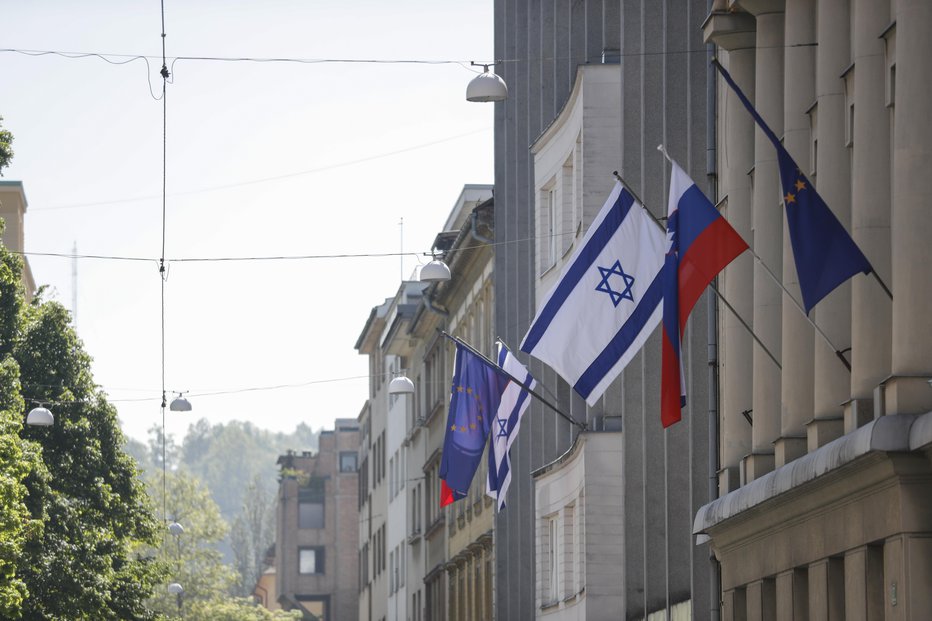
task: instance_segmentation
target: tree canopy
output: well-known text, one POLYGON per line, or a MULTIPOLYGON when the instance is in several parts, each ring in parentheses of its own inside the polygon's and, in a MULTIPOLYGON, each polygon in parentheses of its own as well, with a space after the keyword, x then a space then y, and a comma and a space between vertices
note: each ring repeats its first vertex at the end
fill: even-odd
POLYGON ((25 504, 26 490, 25 477, 38 466, 38 447, 21 438, 24 403, 21 395, 19 366, 12 355, 13 345, 18 333, 18 315, 22 307, 20 276, 21 264, 19 259, 3 251, 0 261, 0 353, 0 475, 0 570, 0 617, 17 618, 27 591, 26 584, 18 570, 24 544, 29 536, 35 537, 41 527, 41 522, 32 518, 25 504))
POLYGON ((163 569, 144 549, 156 541, 159 524, 153 514, 133 460, 122 451, 124 442, 115 411, 92 381, 90 359, 70 324, 70 314, 59 304, 42 300, 41 293, 27 305, 20 279, 22 262, 0 245, 0 469, 0 612, 4 617, 37 620, 130 620, 155 618, 145 605, 155 585, 163 580, 163 569), (42 428, 23 427, 24 411, 42 404, 54 410, 55 425, 42 428))
POLYGON ((2 125, 3 117, 0 115, 0 176, 2 176, 2 172, 9 164, 13 156, 13 152, 12 147, 13 137, 12 133, 7 130, 3 129, 2 125))

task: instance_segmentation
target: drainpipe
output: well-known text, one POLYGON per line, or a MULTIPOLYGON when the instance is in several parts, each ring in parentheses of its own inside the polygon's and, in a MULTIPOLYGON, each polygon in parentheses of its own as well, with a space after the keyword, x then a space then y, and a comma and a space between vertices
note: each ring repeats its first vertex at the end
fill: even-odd
POLYGON ((424 291, 423 299, 428 310, 437 314, 443 317, 449 317, 449 312, 448 310, 434 304, 432 295, 431 294, 431 289, 433 288, 429 288, 424 291))
POLYGON ((477 214, 474 209, 471 213, 471 234, 472 238, 481 243, 488 244, 490 245, 494 243, 494 240, 490 238, 484 236, 479 233, 477 227, 477 214))

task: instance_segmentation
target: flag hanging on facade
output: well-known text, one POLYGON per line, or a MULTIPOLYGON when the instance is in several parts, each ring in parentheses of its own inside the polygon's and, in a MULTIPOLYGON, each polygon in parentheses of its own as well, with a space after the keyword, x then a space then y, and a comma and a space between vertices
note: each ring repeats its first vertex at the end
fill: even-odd
MULTIPOLYGON (((488 463, 487 495, 496 499, 499 511, 505 506, 505 497, 511 480, 510 457, 510 448, 518 433, 521 419, 530 402, 530 392, 511 380, 505 388, 495 417, 492 422, 489 444, 488 463)), ((523 381, 524 385, 533 390, 536 382, 527 370, 507 348, 503 343, 498 342, 497 364, 508 374, 523 381)))
POLYGON ((639 351, 661 319, 662 277, 665 250, 664 235, 645 210, 619 182, 614 188, 577 249, 569 259, 557 284, 544 299, 530 328, 521 345, 521 350, 536 357, 557 371, 590 405, 594 405, 608 386, 639 351))
POLYGON ((439 473, 441 484, 440 506, 444 506, 466 496, 484 450, 492 419, 496 415, 504 392, 510 380, 500 369, 490 364, 457 341, 450 404, 439 473))
POLYGON ((721 215, 685 172, 674 161, 672 168, 668 207, 667 231, 668 247, 664 269, 661 400, 661 421, 665 428, 680 420, 686 397, 680 354, 681 340, 689 314, 703 292, 716 275, 735 258, 748 248, 747 244, 721 215))
POLYGON ((787 223, 804 307, 807 314, 823 298, 841 284, 859 272, 867 274, 873 271, 872 266, 841 223, 819 195, 781 143, 728 73, 717 61, 713 63, 746 108, 760 128, 777 150, 783 198, 786 211, 787 223))

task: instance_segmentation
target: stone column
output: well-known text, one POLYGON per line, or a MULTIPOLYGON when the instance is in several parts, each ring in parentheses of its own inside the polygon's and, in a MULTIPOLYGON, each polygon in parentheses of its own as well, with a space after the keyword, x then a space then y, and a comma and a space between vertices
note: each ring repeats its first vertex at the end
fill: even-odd
MULTIPOLYGON (((806 453, 805 423, 812 418, 814 398, 814 330, 806 318, 791 300, 784 298, 782 306, 782 336, 781 417, 780 436, 775 445, 775 465, 779 467, 806 453)), ((784 146, 803 171, 808 172, 810 168, 810 121, 806 113, 815 98, 815 47, 805 45, 815 42, 815 16, 813 3, 806 0, 786 0, 785 23, 785 65, 787 69, 784 75, 784 146)), ((783 217, 783 254, 782 281, 796 301, 802 300, 792 248, 785 217, 783 217)))
MULTIPOLYGON (((783 73, 784 17, 782 0, 742 2, 744 7, 755 15, 757 22, 755 89, 755 107, 776 134, 781 135, 783 128, 783 73)), ((760 130, 756 128, 752 224, 754 249, 773 273, 782 273, 783 222, 782 197, 775 148, 760 130)), ((755 345, 753 352, 753 399, 752 454, 746 458, 744 472, 748 482, 772 470, 774 465, 773 444, 780 435, 781 371, 762 349, 755 345)), ((782 292, 762 267, 755 262, 753 281, 753 323, 756 334, 777 358, 781 359, 782 292)))
POLYGON ((810 564, 808 571, 809 608, 809 621, 845 621, 845 590, 844 561, 838 558, 829 558, 810 564))
POLYGON ((777 612, 776 617, 777 621, 794 621, 803 620, 808 617, 808 576, 805 569, 792 569, 776 575, 776 598, 777 612))
POLYGON ((932 539, 927 536, 904 534, 889 538, 884 542, 883 553, 884 619, 926 619, 932 604, 932 590, 928 588, 932 581, 932 567, 928 561, 932 556, 932 539))
POLYGON ((776 617, 776 598, 775 581, 772 579, 763 579, 748 584, 746 588, 747 610, 747 621, 775 621, 776 617))
POLYGON ((929 179, 932 168, 932 116, 929 105, 932 93, 932 4, 926 0, 897 0, 895 34, 896 80, 893 161, 892 246, 893 337, 892 364, 893 379, 886 384, 886 413, 923 413, 932 409, 932 391, 926 381, 932 374, 932 309, 932 217, 929 210, 932 203, 932 184, 929 179))
POLYGON ((722 621, 747 621, 747 611, 746 592, 744 588, 726 591, 723 593, 722 602, 722 621))
MULTIPOLYGON (((719 312, 721 343, 721 425, 720 429, 721 467, 719 478, 719 493, 723 495, 739 486, 738 472, 741 459, 751 452, 751 427, 741 413, 752 408, 752 340, 750 334, 733 313, 722 305, 719 312)), ((717 200, 727 199, 722 212, 731 225, 746 242, 751 243, 751 181, 748 175, 754 160, 754 123, 730 88, 720 80, 718 86, 718 106, 720 122, 718 129, 718 163, 719 179, 717 200)), ((748 13, 713 12, 703 26, 704 40, 720 46, 719 60, 749 96, 753 98, 755 57, 754 45, 756 22, 748 13)), ((724 270, 720 284, 724 296, 745 321, 752 321, 753 302, 749 293, 753 285, 753 257, 747 252, 737 258, 724 270)))
MULTIPOLYGON (((879 37, 890 21, 890 9, 887 0, 855 0, 853 7, 852 51, 853 68, 846 77, 846 94, 854 109, 852 176, 852 236, 885 283, 891 283, 890 212, 891 189, 890 182, 890 113, 885 104, 885 44, 879 37)), ((874 278, 855 276, 852 280, 852 346, 851 405, 846 408, 846 431, 851 431, 874 417, 871 402, 874 389, 891 374, 892 303, 874 278)))
MULTIPOLYGON (((828 206, 845 226, 849 226, 851 209, 851 155, 845 133, 845 95, 842 74, 851 62, 850 39, 850 3, 846 0, 825 0, 817 3, 818 41, 816 91, 817 105, 813 112, 817 128, 816 158, 813 182, 828 206)), ((844 432, 842 403, 849 400, 851 375, 826 342, 818 335, 815 347, 815 390, 814 419, 807 427, 809 450, 813 450, 840 436, 844 432)), ((834 346, 844 351, 851 345, 851 285, 849 280, 835 289, 814 308, 812 316, 834 346)))
POLYGON ((879 546, 864 546, 847 552, 844 558, 845 596, 845 606, 847 621, 882 621, 884 617, 884 607, 883 592, 884 586, 883 563, 883 548, 879 546))

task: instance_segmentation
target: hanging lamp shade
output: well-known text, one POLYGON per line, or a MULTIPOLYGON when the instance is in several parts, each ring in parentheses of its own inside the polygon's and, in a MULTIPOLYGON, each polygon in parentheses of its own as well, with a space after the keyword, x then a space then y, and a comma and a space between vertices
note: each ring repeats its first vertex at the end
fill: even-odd
POLYGON ((438 282, 449 281, 451 278, 451 273, 449 267, 442 261, 438 259, 434 259, 422 267, 420 272, 419 279, 422 282, 438 282))
POLYGON ((414 383, 410 379, 403 375, 401 375, 392 379, 389 385, 389 394, 397 395, 400 394, 413 394, 415 391, 414 383))
POLYGON ((192 410, 191 403, 179 393, 179 395, 171 401, 169 408, 171 411, 182 412, 187 412, 192 410))
POLYGON ((45 427, 54 425, 54 415, 46 408, 41 406, 33 409, 28 413, 26 420, 27 425, 34 426, 40 426, 45 427))
POLYGON ((489 65, 484 65, 484 72, 471 80, 467 86, 466 97, 467 101, 474 102, 493 102, 505 100, 508 96, 508 88, 503 79, 494 73, 489 71, 489 65))

